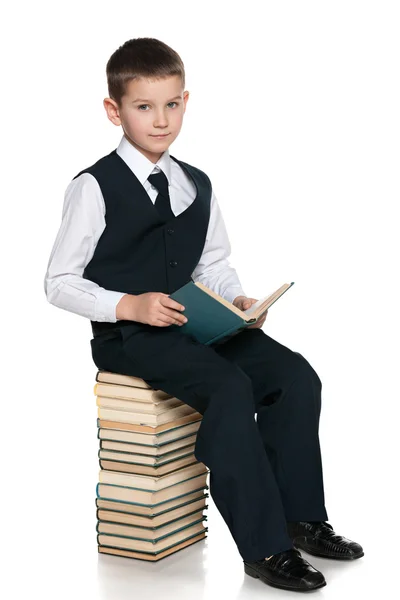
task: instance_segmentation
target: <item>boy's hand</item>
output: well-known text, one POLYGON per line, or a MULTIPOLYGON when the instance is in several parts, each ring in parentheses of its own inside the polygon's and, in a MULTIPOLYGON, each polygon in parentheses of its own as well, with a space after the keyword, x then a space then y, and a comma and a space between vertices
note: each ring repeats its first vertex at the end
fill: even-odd
POLYGON ((137 295, 127 294, 121 298, 117 306, 116 313, 117 319, 137 321, 146 324, 162 327, 166 327, 172 324, 182 325, 187 322, 187 318, 180 312, 186 308, 171 298, 167 294, 156 292, 150 292, 137 295))
MULTIPOLYGON (((251 298, 244 296, 237 296, 233 301, 234 306, 238 308, 243 311, 244 311, 251 307, 255 303, 257 302, 257 299, 251 298)), ((258 322, 252 324, 247 327, 248 329, 257 328, 261 328, 265 322, 268 313, 268 309, 265 314, 261 318, 258 322)))

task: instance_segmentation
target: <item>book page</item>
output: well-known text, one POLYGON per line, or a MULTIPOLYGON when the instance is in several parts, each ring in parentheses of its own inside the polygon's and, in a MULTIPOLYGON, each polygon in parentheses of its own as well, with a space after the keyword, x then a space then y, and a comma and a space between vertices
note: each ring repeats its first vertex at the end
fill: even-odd
POLYGON ((271 294, 260 299, 245 311, 242 311, 210 289, 200 282, 195 282, 194 284, 223 305, 230 310, 247 321, 260 318, 273 303, 288 289, 295 283, 293 282, 284 284, 277 290, 271 294))
POLYGON ((257 311, 260 306, 269 298, 269 296, 265 296, 252 305, 250 308, 244 311, 243 312, 248 316, 252 316, 253 313, 257 311))
POLYGON ((289 284, 284 284, 277 290, 268 296, 263 297, 251 306, 250 308, 243 312, 246 316, 247 319, 252 318, 260 318, 272 304, 286 292, 294 283, 293 281, 289 284))

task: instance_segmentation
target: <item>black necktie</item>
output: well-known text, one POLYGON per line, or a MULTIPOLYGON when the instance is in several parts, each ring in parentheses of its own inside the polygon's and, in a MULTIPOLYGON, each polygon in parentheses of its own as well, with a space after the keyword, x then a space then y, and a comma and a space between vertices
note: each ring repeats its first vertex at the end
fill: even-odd
POLYGON ((158 194, 155 202, 155 206, 158 211, 163 219, 168 220, 175 216, 171 208, 169 192, 168 187, 168 181, 166 175, 161 171, 158 173, 153 174, 148 177, 148 181, 158 190, 158 194))

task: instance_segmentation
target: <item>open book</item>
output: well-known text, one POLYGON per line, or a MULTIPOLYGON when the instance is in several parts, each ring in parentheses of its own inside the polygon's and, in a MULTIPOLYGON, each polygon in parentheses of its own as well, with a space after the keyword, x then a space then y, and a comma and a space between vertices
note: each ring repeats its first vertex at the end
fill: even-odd
POLYGON ((274 302, 284 294, 294 283, 285 284, 271 294, 260 299, 245 311, 241 311, 231 303, 201 283, 192 281, 168 296, 185 306, 184 315, 188 318, 188 322, 181 326, 177 325, 169 325, 178 329, 182 332, 189 334, 202 344, 209 345, 227 339, 260 319, 274 302))

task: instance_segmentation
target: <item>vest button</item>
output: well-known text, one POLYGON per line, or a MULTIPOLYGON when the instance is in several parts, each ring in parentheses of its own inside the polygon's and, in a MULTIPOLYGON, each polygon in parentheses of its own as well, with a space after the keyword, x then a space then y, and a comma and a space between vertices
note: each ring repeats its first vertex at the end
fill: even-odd
POLYGON ((174 229, 168 229, 167 232, 168 234, 172 235, 174 233, 174 229))
POLYGON ((179 264, 177 263, 179 262, 171 260, 169 264, 170 264, 171 267, 175 267, 179 264))

